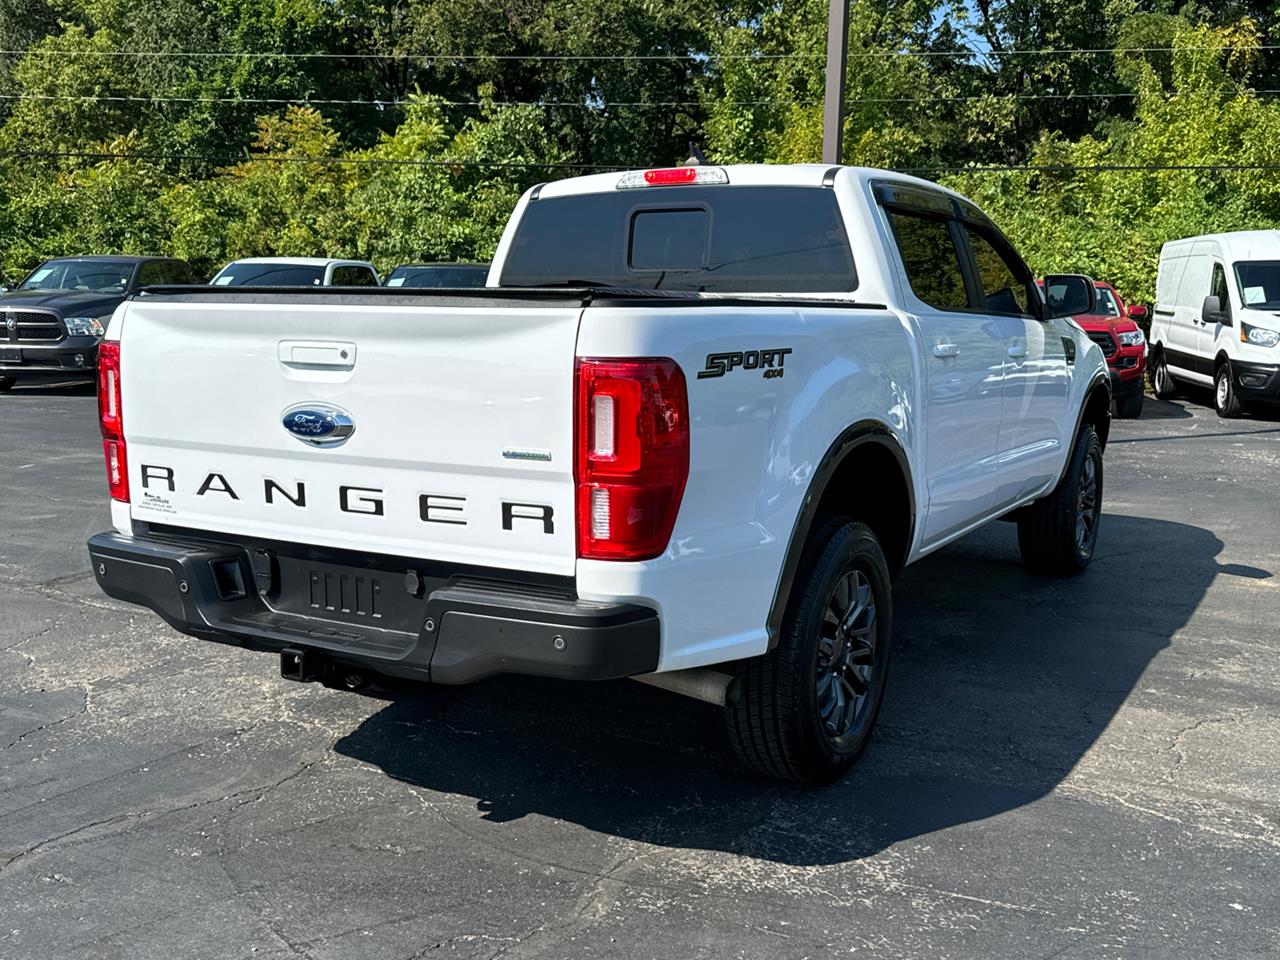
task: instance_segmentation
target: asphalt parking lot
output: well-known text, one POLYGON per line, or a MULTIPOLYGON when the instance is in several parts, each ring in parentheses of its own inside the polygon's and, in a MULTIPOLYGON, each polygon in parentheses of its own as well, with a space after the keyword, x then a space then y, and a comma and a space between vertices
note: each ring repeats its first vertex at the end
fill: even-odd
POLYGON ((392 700, 284 682, 273 658, 181 637, 148 613, 101 597, 88 570, 84 539, 109 525, 94 397, 86 388, 20 389, 0 399, 0 913, 0 958, 555 958, 900 957, 1262 957, 1280 949, 1280 500, 1273 494, 1280 460, 1280 418, 1222 421, 1199 402, 1149 403, 1142 421, 1116 421, 1106 457, 1106 512, 1098 558, 1086 576, 1068 583, 1031 578, 1020 569, 1013 526, 999 523, 910 568, 897 585, 895 670, 878 734, 860 766, 843 783, 815 793, 749 778, 725 759, 714 709, 631 682, 584 686, 509 679, 392 700))

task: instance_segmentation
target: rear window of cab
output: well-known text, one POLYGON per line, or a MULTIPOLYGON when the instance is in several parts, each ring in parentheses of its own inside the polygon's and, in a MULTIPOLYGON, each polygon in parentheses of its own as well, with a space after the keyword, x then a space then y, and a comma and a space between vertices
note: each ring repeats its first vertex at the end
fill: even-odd
POLYGON ((715 185, 662 187, 539 199, 529 202, 518 226, 501 275, 500 286, 601 286, 711 292, 850 292, 858 286, 850 247, 834 191, 825 187, 760 187, 715 185))

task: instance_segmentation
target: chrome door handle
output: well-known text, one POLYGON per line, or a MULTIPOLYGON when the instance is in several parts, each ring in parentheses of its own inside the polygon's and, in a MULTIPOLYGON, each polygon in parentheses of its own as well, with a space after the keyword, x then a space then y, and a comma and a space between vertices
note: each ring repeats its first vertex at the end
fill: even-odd
POLYGON ((1007 347, 1007 354, 1010 358, 1019 359, 1024 359, 1027 355, 1027 349, 1025 345, 1021 344, 1017 344, 1007 347))
POLYGON ((941 343, 933 346, 932 351, 934 356, 940 358, 950 358, 958 356, 960 352, 959 345, 952 343, 941 343))

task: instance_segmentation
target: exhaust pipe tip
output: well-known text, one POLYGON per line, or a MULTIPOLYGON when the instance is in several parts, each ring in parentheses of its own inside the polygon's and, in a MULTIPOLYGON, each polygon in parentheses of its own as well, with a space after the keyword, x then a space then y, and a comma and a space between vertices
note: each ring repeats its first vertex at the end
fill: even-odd
POLYGON ((723 707, 736 702, 740 693, 736 678, 731 675, 709 668, 693 668, 684 670, 637 675, 632 679, 717 706, 723 707))

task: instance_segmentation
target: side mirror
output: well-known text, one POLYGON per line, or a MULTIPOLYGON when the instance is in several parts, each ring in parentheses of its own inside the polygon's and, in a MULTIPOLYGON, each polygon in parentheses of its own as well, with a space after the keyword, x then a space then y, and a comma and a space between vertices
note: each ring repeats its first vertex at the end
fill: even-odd
POLYGON ((1128 307, 1128 315, 1130 319, 1137 321, 1143 320, 1147 318, 1148 314, 1147 308, 1143 305, 1139 304, 1133 304, 1128 307))
POLYGON ((1045 319, 1050 319, 1095 313, 1097 302, 1097 293, 1092 279, 1082 275, 1047 275, 1044 279, 1044 288, 1046 295, 1045 319))
POLYGON ((1210 295, 1205 297, 1202 304, 1201 321, 1206 324, 1215 324, 1230 325, 1230 321, 1223 311, 1219 297, 1210 295))

